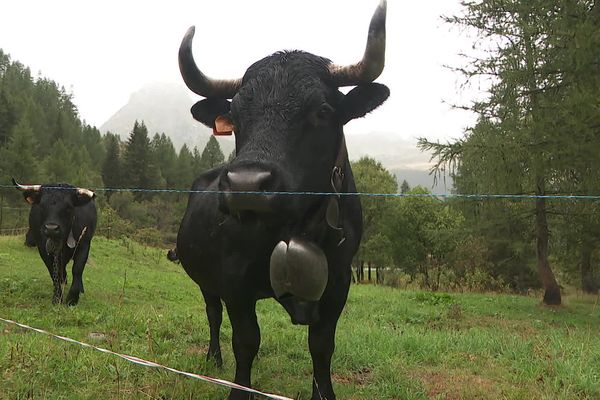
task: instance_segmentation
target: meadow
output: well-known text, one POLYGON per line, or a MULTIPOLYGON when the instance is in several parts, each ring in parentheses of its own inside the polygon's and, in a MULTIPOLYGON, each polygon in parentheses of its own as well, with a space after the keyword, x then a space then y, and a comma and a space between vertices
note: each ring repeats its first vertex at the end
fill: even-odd
MULTIPOLYGON (((598 297, 567 293, 562 307, 542 307, 538 296, 411 291, 371 285, 352 285, 348 302, 338 326, 337 345, 333 363, 334 386, 339 399, 600 399, 600 310, 598 297)), ((96 236, 84 275, 85 291, 76 307, 51 304, 52 284, 36 250, 23 247, 23 236, 0 237, 0 316, 119 352, 134 355, 182 370, 232 380, 234 362, 231 347, 231 328, 226 317, 222 326, 223 370, 205 361, 208 339, 208 325, 200 292, 180 266, 167 261, 163 250, 142 246, 126 239, 110 240, 96 236)), ((120 359, 0 322, 0 399, 221 399, 227 397, 227 389, 159 370, 134 365, 120 359)), ((305 327, 291 325, 285 311, 271 299, 258 302, 258 314, 262 337, 261 348, 253 369, 253 383, 258 389, 299 399, 310 399, 311 366, 305 327)))

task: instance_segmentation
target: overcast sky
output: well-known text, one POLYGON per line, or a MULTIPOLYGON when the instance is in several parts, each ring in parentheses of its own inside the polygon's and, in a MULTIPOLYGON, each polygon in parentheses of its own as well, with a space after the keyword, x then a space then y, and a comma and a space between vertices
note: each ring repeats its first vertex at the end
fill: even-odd
MULTIPOLYGON (((127 102, 129 95, 147 83, 155 81, 181 82, 177 61, 177 51, 182 37, 189 26, 196 25, 194 48, 197 62, 208 76, 224 78, 240 77, 251 63, 277 50, 300 49, 327 57, 340 64, 357 62, 362 56, 369 22, 378 0, 318 0, 198 0, 140 1, 108 0, 99 1, 33 0, 27 1, 1 0, 0 47, 17 60, 30 67, 34 76, 40 73, 66 87, 71 93, 83 119, 98 127, 127 102)), ((471 43, 454 27, 450 27, 440 19, 440 15, 451 15, 460 12, 459 0, 400 1, 389 0, 387 18, 387 50, 385 70, 377 81, 389 85, 392 94, 387 103, 368 117, 348 124, 346 131, 351 134, 374 131, 385 132, 411 141, 420 136, 443 140, 460 137, 465 127, 473 123, 473 115, 452 109, 447 103, 467 102, 474 94, 460 89, 462 78, 444 68, 443 64, 458 65, 461 61, 457 54, 468 49, 471 43)))

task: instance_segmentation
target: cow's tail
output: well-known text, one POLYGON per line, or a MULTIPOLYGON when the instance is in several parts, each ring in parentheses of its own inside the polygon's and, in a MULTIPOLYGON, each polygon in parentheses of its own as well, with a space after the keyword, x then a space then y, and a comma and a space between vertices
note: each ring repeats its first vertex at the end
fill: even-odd
POLYGON ((177 253, 177 249, 176 247, 167 251, 167 259, 172 262, 177 263, 179 262, 179 259, 177 253))

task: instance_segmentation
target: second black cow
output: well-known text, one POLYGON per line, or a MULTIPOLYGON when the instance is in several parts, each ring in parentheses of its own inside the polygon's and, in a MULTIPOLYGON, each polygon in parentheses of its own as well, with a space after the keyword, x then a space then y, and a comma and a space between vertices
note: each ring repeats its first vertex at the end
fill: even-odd
POLYGON ((67 281, 66 265, 73 259, 72 276, 72 283, 66 299, 67 305, 75 305, 84 291, 82 274, 89 255, 91 241, 96 227, 97 219, 96 207, 93 200, 95 195, 92 191, 66 184, 26 185, 21 185, 13 179, 13 183, 17 189, 21 191, 26 201, 32 205, 29 217, 29 236, 38 248, 39 253, 51 276, 54 288, 52 300, 54 304, 62 302, 63 298, 62 287, 67 281))
MULTIPOLYGON (((362 117, 382 104, 389 95, 388 87, 373 82, 384 68, 386 1, 381 1, 372 18, 363 59, 355 65, 339 66, 325 58, 301 51, 278 52, 253 64, 239 80, 216 80, 206 77, 197 67, 191 51, 194 28, 190 29, 183 40, 179 52, 179 63, 184 81, 191 90, 205 98, 194 105, 191 111, 195 119, 212 128, 217 135, 235 132, 236 157, 227 165, 207 172, 194 181, 193 191, 215 191, 220 194, 192 193, 178 234, 176 254, 187 273, 199 285, 205 300, 210 327, 209 357, 221 364, 219 333, 222 318, 222 300, 227 308, 233 331, 232 343, 236 362, 235 382, 247 386, 251 385, 251 367, 260 345, 260 332, 255 309, 257 299, 273 297, 286 309, 293 323, 309 325, 308 343, 313 363, 312 400, 335 399, 330 368, 338 319, 346 302, 351 278, 351 261, 360 243, 362 232, 362 213, 359 197, 342 194, 356 192, 344 138, 343 127, 350 120, 362 117), (340 86, 355 86, 346 95, 339 91, 340 86)), ((230 400, 248 399, 250 395, 235 388, 229 395, 230 400)))

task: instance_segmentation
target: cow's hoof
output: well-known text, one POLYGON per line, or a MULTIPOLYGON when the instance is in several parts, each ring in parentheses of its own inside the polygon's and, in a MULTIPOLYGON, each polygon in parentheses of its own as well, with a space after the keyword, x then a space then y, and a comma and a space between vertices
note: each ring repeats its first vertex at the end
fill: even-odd
POLYGON ((75 294, 72 294, 70 292, 67 298, 66 303, 69 306, 76 306, 79 300, 79 293, 75 294))

